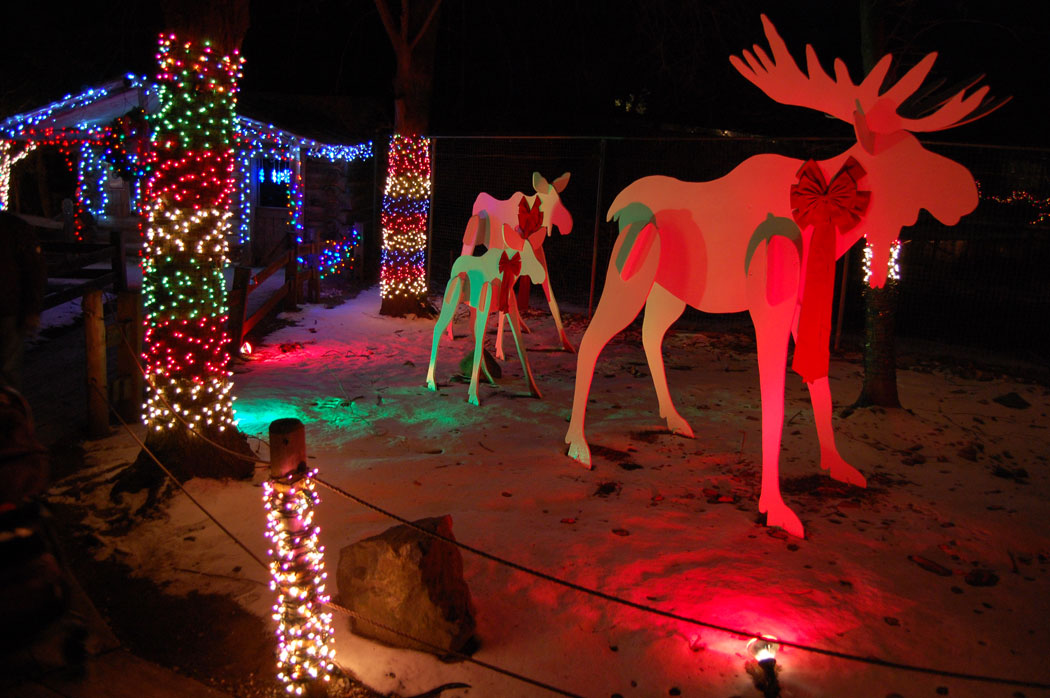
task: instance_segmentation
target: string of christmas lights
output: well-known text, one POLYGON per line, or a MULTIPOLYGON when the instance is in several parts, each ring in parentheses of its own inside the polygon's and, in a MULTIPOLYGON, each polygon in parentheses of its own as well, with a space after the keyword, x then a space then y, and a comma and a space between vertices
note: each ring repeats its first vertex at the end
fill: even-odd
MULTIPOLYGON (((900 279, 899 255, 900 251, 900 241, 898 240, 891 245, 887 273, 887 282, 898 282, 900 279)), ((870 245, 865 245, 862 265, 863 271, 863 280, 864 284, 868 284, 871 276, 871 261, 873 256, 873 252, 870 245)))
POLYGON ((388 168, 381 219, 383 241, 381 275, 381 295, 383 299, 402 298, 424 299, 426 294, 425 259, 431 190, 430 140, 426 137, 393 135, 390 143, 388 168))
POLYGON ((232 142, 237 83, 243 61, 237 52, 219 57, 209 43, 176 42, 175 35, 159 37, 157 90, 161 108, 150 120, 153 127, 150 174, 143 188, 147 202, 143 270, 143 292, 145 304, 145 357, 150 378, 145 411, 148 427, 159 432, 177 428, 181 422, 172 410, 196 428, 223 430, 235 423, 226 326, 228 318, 223 270, 227 262, 235 163, 232 142))
POLYGON ((1028 225, 1041 225, 1050 222, 1050 197, 1038 197, 1027 191, 1015 190, 1006 196, 990 195, 981 191, 981 183, 977 181, 978 194, 980 198, 1002 204, 1013 205, 1021 204, 1030 206, 1034 209, 1033 216, 1029 221, 1028 225))
POLYGON ((11 175, 13 166, 36 149, 37 144, 33 142, 27 142, 19 152, 13 152, 14 142, 0 139, 0 210, 7 210, 9 205, 11 175))
POLYGON ((302 231, 304 188, 301 179, 297 174, 301 172, 301 159, 305 157, 323 159, 333 162, 349 162, 372 157, 372 145, 371 141, 355 145, 336 145, 320 143, 241 115, 236 120, 238 156, 238 201, 239 219, 238 232, 240 244, 246 244, 250 237, 250 222, 252 218, 252 205, 253 169, 257 172, 261 169, 261 160, 269 159, 288 163, 289 209, 290 223, 300 244, 302 231))
POLYGON ((272 546, 269 550, 271 579, 270 588, 278 593, 272 616, 277 623, 278 659, 278 677, 289 694, 302 695, 310 684, 318 680, 330 681, 335 652, 330 645, 332 635, 331 622, 332 614, 323 610, 330 597, 325 593, 324 549, 319 542, 320 528, 313 523, 314 509, 320 501, 313 479, 317 471, 303 468, 280 479, 271 479, 263 483, 263 500, 267 515, 267 537, 272 546))
MULTIPOLYGON (((359 230, 352 227, 348 236, 342 240, 331 240, 324 243, 319 255, 319 271, 321 279, 348 271, 353 270, 355 261, 359 253, 361 238, 359 230)), ((304 263, 304 259, 300 258, 300 263, 304 263)))

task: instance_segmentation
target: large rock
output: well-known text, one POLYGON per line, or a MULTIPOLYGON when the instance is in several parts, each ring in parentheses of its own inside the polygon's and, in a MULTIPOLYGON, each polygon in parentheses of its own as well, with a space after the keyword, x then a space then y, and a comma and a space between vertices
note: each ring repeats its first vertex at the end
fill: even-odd
MULTIPOLYGON (((474 609, 469 590, 463 578, 462 557, 459 548, 404 525, 399 525, 380 534, 347 546, 341 550, 337 572, 337 584, 340 603, 356 613, 447 651, 461 651, 472 638, 475 631, 474 609)), ((441 654, 437 649, 414 642, 366 621, 351 617, 350 628, 354 633, 372 638, 389 645, 441 654)), ((448 515, 415 521, 417 525, 453 540, 452 519, 448 515)))

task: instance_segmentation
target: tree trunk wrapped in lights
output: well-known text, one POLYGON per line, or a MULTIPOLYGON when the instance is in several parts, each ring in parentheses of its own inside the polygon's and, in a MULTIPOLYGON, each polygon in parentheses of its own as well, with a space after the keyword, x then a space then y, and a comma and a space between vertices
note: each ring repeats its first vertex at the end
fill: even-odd
POLYGON ((437 314, 427 301, 426 254, 431 183, 430 140, 423 136, 429 129, 429 107, 433 84, 433 58, 436 47, 435 20, 442 0, 402 0, 396 18, 389 6, 390 0, 374 0, 377 10, 394 52, 396 69, 394 81, 395 113, 395 135, 391 138, 388 159, 388 170, 382 210, 383 243, 381 277, 381 314, 399 316, 410 314, 430 316, 437 314))
POLYGON ((391 140, 381 222, 383 238, 381 280, 382 314, 401 315, 412 313, 419 315, 433 313, 426 300, 427 287, 425 261, 431 189, 430 141, 427 137, 394 135, 391 140))
POLYGON ((151 444, 172 457, 171 467, 178 476, 248 476, 254 469, 251 461, 218 451, 198 436, 203 435, 229 449, 251 455, 245 442, 234 426, 228 349, 226 292, 223 272, 227 257, 235 165, 233 146, 235 94, 243 60, 235 49, 225 54, 206 40, 183 40, 169 33, 160 37, 158 82, 160 110, 152 119, 153 167, 146 185, 146 244, 143 263, 143 288, 145 300, 145 355, 148 377, 146 416, 151 444))
POLYGON ((861 406, 900 407, 896 378, 895 339, 895 318, 899 294, 899 242, 892 247, 886 284, 883 288, 873 289, 867 284, 870 273, 870 249, 865 247, 863 293, 865 312, 865 335, 863 355, 863 380, 862 391, 855 404, 861 406))

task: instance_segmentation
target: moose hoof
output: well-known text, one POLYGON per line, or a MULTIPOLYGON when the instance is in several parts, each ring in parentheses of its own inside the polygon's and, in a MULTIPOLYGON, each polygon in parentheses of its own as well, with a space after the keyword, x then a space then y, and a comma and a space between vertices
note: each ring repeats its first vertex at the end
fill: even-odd
POLYGON ((593 469, 589 448, 585 440, 581 440, 566 440, 569 444, 567 455, 571 458, 579 462, 589 469, 593 469))
POLYGON ((436 382, 432 379, 428 379, 426 383, 427 388, 432 391, 436 391, 437 389, 436 382))
MULTIPOLYGON (((804 528, 800 520, 794 512, 782 501, 765 509, 767 516, 766 525, 770 527, 779 527, 783 529, 791 535, 801 538, 805 538, 804 528)), ((760 503, 760 512, 763 508, 760 503)))
POLYGON ((573 354, 577 353, 576 349, 564 334, 561 338, 563 350, 573 354))
POLYGON ((675 414, 667 418, 667 424, 668 428, 671 433, 680 435, 690 439, 694 438, 694 433, 690 425, 678 414, 675 414))
POLYGON ((468 402, 473 405, 480 406, 480 402, 477 394, 468 394, 468 402))
POLYGON ((835 480, 860 487, 866 487, 866 478, 855 468, 847 463, 836 453, 832 454, 822 455, 821 462, 821 467, 829 471, 830 476, 835 480))

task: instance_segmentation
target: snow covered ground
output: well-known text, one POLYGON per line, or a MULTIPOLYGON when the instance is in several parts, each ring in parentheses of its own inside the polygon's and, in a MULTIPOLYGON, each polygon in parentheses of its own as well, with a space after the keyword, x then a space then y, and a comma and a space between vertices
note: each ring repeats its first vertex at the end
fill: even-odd
MULTIPOLYGON (((442 339, 437 393, 424 388, 433 321, 379 317, 377 289, 335 307, 305 306, 234 371, 240 429, 264 440, 271 420, 293 416, 305 422, 311 464, 338 486, 409 519, 450 514, 456 539, 513 561, 609 594, 711 623, 748 629, 847 653, 949 670, 1050 683, 1043 650, 1050 641, 1050 543, 1045 524, 1050 492, 1050 392, 1046 387, 985 374, 970 380, 931 364, 898 372, 902 410, 859 409, 835 422, 840 451, 869 478, 866 490, 838 484, 820 472, 811 412, 802 381, 789 374, 781 467, 784 494, 807 528, 804 541, 756 522, 760 467, 759 390, 753 343, 744 335, 671 331, 664 346, 672 395, 697 434, 693 440, 670 435, 659 418, 637 326, 615 338, 599 358, 586 425, 595 465, 592 471, 567 458, 563 441, 572 399, 576 355, 557 351, 553 323, 545 313, 530 314, 529 358, 544 399, 530 398, 510 340, 499 385, 481 385, 481 408, 469 405, 457 365, 468 350, 465 319, 457 318, 457 340, 442 339)), ((756 696, 742 638, 605 602, 464 553, 465 574, 477 609, 479 659, 585 696, 756 696)), ((195 590, 225 593, 266 619, 273 599, 263 571, 180 494, 167 503, 165 514, 109 541, 109 553, 179 594, 195 590)), ((784 648, 778 656, 783 696, 1036 696, 1046 691, 906 672, 784 648)), ((453 681, 471 685, 441 696, 503 697, 548 695, 545 691, 468 663, 444 663, 423 653, 388 648, 351 635, 346 616, 335 615, 337 661, 378 691, 410 696, 453 681)), ((262 558, 266 553, 260 467, 253 482, 190 481, 190 492, 262 558)), ((339 548, 396 524, 323 488, 318 514, 333 584, 339 548)), ((88 465, 100 477, 133 460, 138 450, 126 433, 86 445, 88 465)), ((830 384, 839 409, 860 393, 860 363, 833 359, 830 384)), ((570 317, 567 330, 577 343, 586 322, 570 317)), ((57 485, 53 497, 77 498, 76 488, 57 485)))

